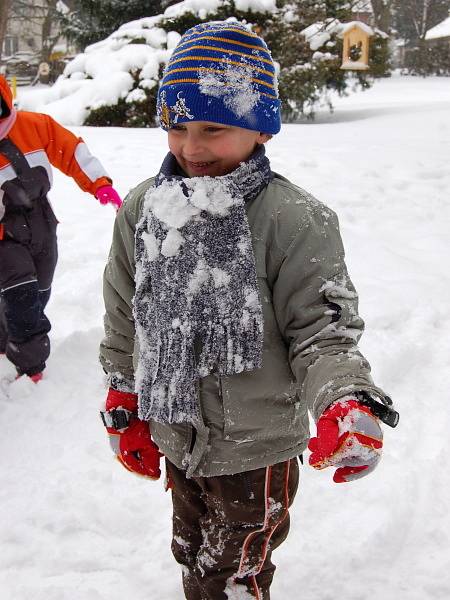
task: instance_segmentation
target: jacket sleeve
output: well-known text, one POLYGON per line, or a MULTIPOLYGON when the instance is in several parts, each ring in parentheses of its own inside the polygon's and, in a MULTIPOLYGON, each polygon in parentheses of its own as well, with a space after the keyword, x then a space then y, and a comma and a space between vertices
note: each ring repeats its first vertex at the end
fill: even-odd
POLYGON ((103 284, 103 292, 105 307, 104 325, 105 335, 100 346, 100 361, 110 380, 115 380, 112 385, 120 390, 119 381, 124 380, 124 391, 133 391, 134 385, 134 373, 133 362, 135 331, 134 321, 132 313, 132 305, 135 289, 135 273, 134 242, 135 226, 137 218, 135 205, 131 195, 126 198, 122 209, 118 212, 114 227, 112 243, 107 264, 104 271, 103 284))
POLYGON ((90 193, 94 195, 99 187, 106 185, 110 185, 112 181, 104 168, 98 159, 91 154, 87 146, 82 139, 77 137, 71 132, 63 127, 48 115, 40 115, 45 118, 46 130, 46 145, 45 150, 51 164, 60 170, 65 174, 73 178, 82 190, 90 193))
POLYGON ((370 375, 370 365, 358 349, 357 344, 365 326, 358 313, 358 296, 347 272, 337 218, 333 212, 321 205, 323 210, 318 210, 302 224, 292 242, 285 252, 273 290, 274 305, 280 329, 289 348, 290 365, 298 382, 303 382, 300 391, 301 399, 305 402, 316 421, 327 406, 339 398, 352 392, 365 391, 381 398, 385 396, 384 392, 375 386, 370 375))

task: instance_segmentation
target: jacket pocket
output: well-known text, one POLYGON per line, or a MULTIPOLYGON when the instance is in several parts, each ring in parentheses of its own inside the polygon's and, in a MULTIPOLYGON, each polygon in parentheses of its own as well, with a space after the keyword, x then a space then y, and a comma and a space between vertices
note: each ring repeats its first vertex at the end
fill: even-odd
POLYGON ((5 233, 6 237, 19 243, 25 245, 31 244, 32 236, 31 229, 29 225, 29 215, 22 213, 17 214, 6 217, 4 223, 5 233))
POLYGON ((282 391, 284 386, 279 385, 279 391, 270 393, 264 392, 265 381, 261 380, 258 385, 253 388, 253 393, 236 388, 234 384, 229 385, 231 377, 225 377, 220 379, 224 416, 224 439, 239 442, 248 442, 256 440, 264 440, 290 438, 305 438, 308 431, 308 419, 306 406, 302 406, 296 392, 294 384, 286 386, 286 391, 282 391))
POLYGON ((49 226, 51 230, 56 230, 58 224, 58 220, 49 202, 46 198, 42 200, 43 206, 42 206, 44 217, 49 226))
POLYGON ((275 343, 282 339, 274 311, 272 290, 267 277, 265 261, 261 258, 256 257, 256 267, 257 281, 263 316, 264 330, 264 346, 266 347, 275 343))
POLYGON ((289 364, 288 350, 276 327, 272 332, 266 330, 266 320, 265 323, 264 346, 262 368, 233 375, 219 377, 224 419, 224 435, 226 439, 241 441, 248 439, 270 439, 297 435, 305 437, 308 431, 308 418, 306 405, 301 404, 298 394, 298 387, 289 364))

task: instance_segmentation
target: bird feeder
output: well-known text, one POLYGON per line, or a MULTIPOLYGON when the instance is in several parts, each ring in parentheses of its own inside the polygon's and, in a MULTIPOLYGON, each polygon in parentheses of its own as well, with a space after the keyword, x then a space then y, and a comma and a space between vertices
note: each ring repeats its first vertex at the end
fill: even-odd
POLYGON ((354 21, 349 23, 343 24, 343 28, 339 35, 343 40, 343 61, 340 69, 351 70, 365 70, 369 69, 369 48, 370 38, 374 33, 371 27, 359 21, 354 21))

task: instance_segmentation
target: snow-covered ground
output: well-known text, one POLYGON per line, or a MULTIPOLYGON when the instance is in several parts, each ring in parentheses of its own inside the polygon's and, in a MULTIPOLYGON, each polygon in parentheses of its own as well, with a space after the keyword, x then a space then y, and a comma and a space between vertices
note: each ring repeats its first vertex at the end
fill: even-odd
MULTIPOLYGON (((368 326, 360 346, 372 363, 375 381, 391 393, 402 416, 398 430, 385 429, 385 449, 383 462, 371 476, 348 485, 333 485, 330 472, 302 468, 300 491, 292 511, 292 529, 288 542, 273 555, 278 568, 273 588, 273 600, 367 600, 447 600, 450 596, 450 472, 448 459, 450 355, 450 271, 450 79, 394 78, 377 82, 371 90, 336 101, 335 115, 319 114, 315 124, 288 125, 267 145, 273 168, 313 193, 339 213, 351 276, 360 293, 360 308, 368 326)), ((161 485, 135 478, 114 462, 97 412, 105 394, 96 352, 102 333, 101 277, 110 242, 115 211, 101 206, 58 172, 51 196, 59 220, 60 258, 48 313, 53 323, 53 352, 43 381, 37 386, 21 379, 10 387, 10 398, 0 395, 2 475, 0 489, 0 596, 9 600, 177 600, 183 598, 178 568, 170 553, 170 499, 161 485)), ((76 128, 113 176, 117 189, 124 195, 134 184, 156 172, 166 151, 164 131, 155 130, 76 128)), ((0 359, 0 374, 11 372, 6 359, 0 359)))

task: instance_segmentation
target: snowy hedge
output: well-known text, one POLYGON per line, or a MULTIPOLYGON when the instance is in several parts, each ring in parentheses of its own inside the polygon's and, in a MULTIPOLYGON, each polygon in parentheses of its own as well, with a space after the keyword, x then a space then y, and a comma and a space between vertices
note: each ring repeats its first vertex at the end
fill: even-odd
MULTIPOLYGON (((293 120, 302 114, 310 114, 318 102, 326 100, 328 90, 333 89, 343 94, 347 86, 348 73, 339 69, 342 43, 339 37, 342 25, 335 17, 317 22, 316 17, 327 15, 316 10, 306 12, 298 1, 278 9, 274 0, 185 0, 167 8, 163 14, 126 23, 105 39, 89 46, 69 63, 63 73, 51 88, 38 90, 26 96, 20 104, 21 109, 45 112, 67 125, 82 125, 148 127, 155 126, 155 111, 158 83, 167 62, 182 33, 199 22, 228 19, 239 20, 263 35, 268 43, 279 66, 279 83, 284 120, 293 120)), ((361 86, 368 86, 367 75, 358 73, 356 79, 361 86)), ((372 55, 372 64, 377 62, 372 55)))

